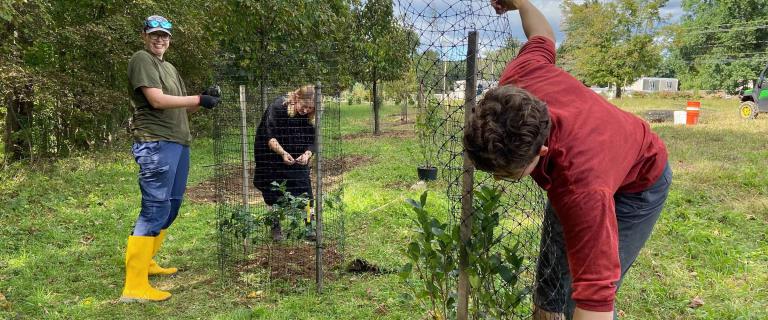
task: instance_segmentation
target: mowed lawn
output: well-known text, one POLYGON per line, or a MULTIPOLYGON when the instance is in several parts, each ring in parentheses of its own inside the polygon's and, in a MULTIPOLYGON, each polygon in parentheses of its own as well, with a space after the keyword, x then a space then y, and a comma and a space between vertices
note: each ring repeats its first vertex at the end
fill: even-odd
MULTIPOLYGON (((174 295, 168 302, 144 304, 117 304, 122 286, 125 242, 138 212, 140 196, 135 179, 136 169, 127 144, 118 150, 104 150, 45 164, 9 166, 0 173, 0 318, 47 319, 421 319, 426 314, 413 301, 403 300, 400 295, 405 289, 396 275, 364 275, 342 274, 335 280, 327 282, 324 294, 318 295, 309 290, 293 293, 264 292, 236 281, 223 281, 217 264, 216 205, 186 201, 159 258, 161 264, 181 267, 182 271, 174 277, 150 279, 157 287, 171 291, 174 295)), ((736 100, 704 99, 701 124, 691 127, 656 124, 651 126, 666 142, 675 178, 667 205, 654 233, 623 286, 616 305, 625 319, 768 319, 768 129, 768 116, 752 121, 739 120, 736 100)), ((347 258, 362 258, 385 268, 395 268, 404 262, 400 251, 411 235, 411 210, 403 203, 406 197, 417 197, 420 191, 412 189, 420 152, 411 125, 399 125, 395 116, 400 107, 387 106, 384 111, 385 135, 378 137, 360 133, 371 129, 369 105, 343 105, 343 116, 344 152, 365 157, 345 175, 347 258)), ((201 138, 194 143, 190 188, 212 177, 213 141, 201 138)), ((626 110, 639 114, 651 109, 683 109, 686 100, 643 98, 627 98, 613 101, 626 110)), ((430 184, 430 208, 437 213, 445 210, 444 183, 430 184)))

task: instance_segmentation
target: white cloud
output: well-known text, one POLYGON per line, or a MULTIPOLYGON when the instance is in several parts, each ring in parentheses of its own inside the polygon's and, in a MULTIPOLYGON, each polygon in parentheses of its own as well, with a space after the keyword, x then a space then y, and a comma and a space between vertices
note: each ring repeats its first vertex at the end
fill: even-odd
MULTIPOLYGON (((459 59, 466 50, 466 35, 471 30, 479 30, 481 39, 481 50, 485 51, 502 46, 508 37, 512 37, 525 40, 518 12, 510 12, 502 16, 498 16, 489 5, 489 1, 471 0, 395 0, 395 12, 405 15, 406 24, 411 24, 421 37, 422 49, 427 48, 441 52, 449 59, 459 59)), ((553 28, 559 45, 562 41, 564 36, 561 30, 562 22, 561 0, 530 0, 539 9, 553 28)), ((681 0, 670 0, 661 13, 669 16, 669 22, 677 22, 682 14, 681 0)))

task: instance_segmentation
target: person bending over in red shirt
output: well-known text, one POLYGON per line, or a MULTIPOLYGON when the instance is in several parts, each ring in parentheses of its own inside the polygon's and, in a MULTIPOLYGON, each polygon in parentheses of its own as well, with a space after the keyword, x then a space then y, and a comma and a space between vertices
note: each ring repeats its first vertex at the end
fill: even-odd
POLYGON ((614 317, 614 299, 622 280, 650 235, 664 205, 672 178, 664 144, 643 120, 616 107, 592 91, 571 75, 555 66, 556 51, 553 31, 544 16, 527 0, 492 0, 491 5, 500 14, 514 10, 518 10, 528 42, 521 49, 517 57, 509 63, 500 78, 499 86, 488 91, 471 113, 463 138, 466 153, 477 169, 491 173, 499 180, 517 181, 528 175, 547 193, 548 203, 544 217, 534 296, 534 319, 610 319, 614 317))

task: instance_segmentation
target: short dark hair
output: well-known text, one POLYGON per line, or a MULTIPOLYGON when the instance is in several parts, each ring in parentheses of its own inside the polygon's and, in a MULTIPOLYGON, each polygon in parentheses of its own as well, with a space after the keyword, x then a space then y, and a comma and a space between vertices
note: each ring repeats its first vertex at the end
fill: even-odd
POLYGON ((484 98, 470 111, 469 120, 464 130, 463 142, 465 151, 477 169, 488 172, 495 172, 501 169, 509 169, 516 170, 525 167, 537 154, 549 136, 550 126, 550 118, 546 104, 526 90, 510 85, 505 85, 491 89, 485 93, 484 98))

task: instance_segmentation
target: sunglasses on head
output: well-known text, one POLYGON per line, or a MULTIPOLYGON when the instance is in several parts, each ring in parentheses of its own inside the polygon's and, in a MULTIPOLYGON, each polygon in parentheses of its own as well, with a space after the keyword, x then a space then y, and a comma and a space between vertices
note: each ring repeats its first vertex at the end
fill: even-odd
POLYGON ((145 25, 145 29, 161 27, 161 28, 169 30, 172 29, 172 23, 168 21, 148 20, 146 20, 144 24, 145 25))

